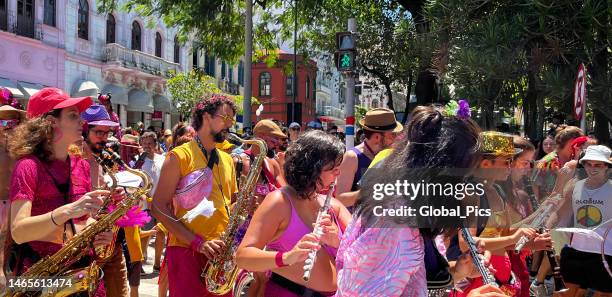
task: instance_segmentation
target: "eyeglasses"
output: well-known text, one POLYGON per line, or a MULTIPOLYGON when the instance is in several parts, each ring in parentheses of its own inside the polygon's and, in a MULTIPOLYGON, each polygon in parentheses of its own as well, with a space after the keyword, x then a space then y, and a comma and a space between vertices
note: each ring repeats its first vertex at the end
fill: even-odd
POLYGON ((112 133, 113 132, 109 131, 93 130, 90 130, 90 132, 94 133, 95 136, 100 137, 109 137, 112 133))
POLYGON ((8 128, 12 128, 18 125, 19 124, 19 120, 15 119, 10 119, 12 120, 0 120, 0 126, 8 128))
POLYGON ((234 125, 236 124, 236 120, 234 118, 227 115, 220 114, 216 114, 218 115, 214 115, 220 117, 225 121, 227 122, 231 122, 233 126, 234 125))

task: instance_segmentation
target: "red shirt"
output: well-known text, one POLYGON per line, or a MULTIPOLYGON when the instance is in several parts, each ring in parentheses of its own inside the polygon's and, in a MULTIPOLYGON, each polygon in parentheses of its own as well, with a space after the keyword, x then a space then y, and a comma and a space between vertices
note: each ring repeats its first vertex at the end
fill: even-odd
MULTIPOLYGON (((36 156, 29 155, 18 160, 15 166, 11 180, 10 193, 9 197, 11 201, 20 200, 28 200, 32 202, 31 216, 44 214, 67 203, 72 202, 77 200, 86 193, 91 191, 90 168, 89 163, 80 157, 74 156, 70 157, 71 171, 68 167, 68 162, 55 160, 48 163, 43 163, 36 156), (70 186, 68 202, 64 202, 64 194, 59 191, 56 186, 53 179, 59 184, 67 184, 69 172, 72 177, 70 186)), ((52 254, 60 249, 62 245, 54 243, 39 241, 28 242, 32 248, 42 257, 52 254)))

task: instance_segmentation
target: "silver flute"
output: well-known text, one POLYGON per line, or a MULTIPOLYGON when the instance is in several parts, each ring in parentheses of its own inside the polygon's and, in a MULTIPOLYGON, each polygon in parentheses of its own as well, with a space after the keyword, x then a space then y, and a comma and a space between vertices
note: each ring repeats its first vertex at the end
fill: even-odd
MULTIPOLYGON (((323 227, 321 226, 321 222, 323 215, 327 214, 330 206, 331 198, 335 189, 335 184, 336 183, 332 182, 324 202, 319 211, 317 215, 316 222, 314 227, 313 232, 319 238, 323 233, 323 227)), ((309 281, 311 273, 315 263, 318 247, 309 252, 308 257, 305 261, 303 279, 305 281, 309 281)))
MULTIPOLYGON (((551 204, 547 204, 547 205, 543 210, 534 220, 531 225, 538 229, 543 228, 546 221, 550 215, 552 210, 553 210, 553 205, 551 204)), ((529 240, 528 236, 523 235, 517 242, 514 249, 515 253, 519 253, 524 247, 529 240)))
POLYGON ((490 272, 487 267, 486 268, 481 260, 480 255, 477 250, 476 244, 468 228, 461 228, 462 234, 468 246, 471 257, 474 264, 481 275, 483 280, 483 284, 490 284, 496 287, 499 287, 494 277, 490 272))

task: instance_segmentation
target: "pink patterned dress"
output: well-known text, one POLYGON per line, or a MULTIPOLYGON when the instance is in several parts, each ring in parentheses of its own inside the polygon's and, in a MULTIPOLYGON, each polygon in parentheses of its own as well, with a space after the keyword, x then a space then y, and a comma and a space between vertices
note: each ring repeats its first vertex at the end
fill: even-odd
POLYGON ((396 296, 406 297, 411 296, 427 296, 426 274, 424 260, 424 246, 422 238, 418 229, 399 226, 393 226, 387 223, 381 223, 379 227, 373 228, 367 227, 362 230, 362 223, 360 218, 355 218, 349 225, 343 238, 337 253, 336 263, 338 272, 337 296, 385 296, 389 297, 396 296))

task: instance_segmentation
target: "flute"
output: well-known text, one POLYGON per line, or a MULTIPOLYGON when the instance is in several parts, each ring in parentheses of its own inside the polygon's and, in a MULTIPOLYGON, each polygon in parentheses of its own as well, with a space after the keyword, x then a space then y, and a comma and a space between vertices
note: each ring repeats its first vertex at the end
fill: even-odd
MULTIPOLYGON (((325 200, 323 204, 319 210, 313 232, 318 238, 323 234, 323 229, 320 223, 324 214, 328 213, 329 208, 332 196, 335 189, 335 184, 333 181, 330 186, 325 200)), ((310 251, 303 267, 304 271, 303 277, 304 281, 309 281, 312 269, 313 269, 316 258, 317 253, 319 248, 317 248, 310 251)))
MULTIPOLYGON (((553 209, 553 205, 552 204, 548 204, 543 210, 534 220, 531 225, 537 228, 542 228, 545 224, 553 209)), ((520 253, 520 252, 529 240, 528 236, 523 235, 515 245, 515 250, 514 248, 515 253, 520 253)))
POLYGON ((494 277, 490 272, 487 267, 485 267, 481 260, 480 255, 477 251, 476 244, 468 228, 461 228, 462 234, 468 246, 471 257, 474 264, 481 275, 483 280, 483 284, 490 284, 496 287, 499 287, 494 277))

